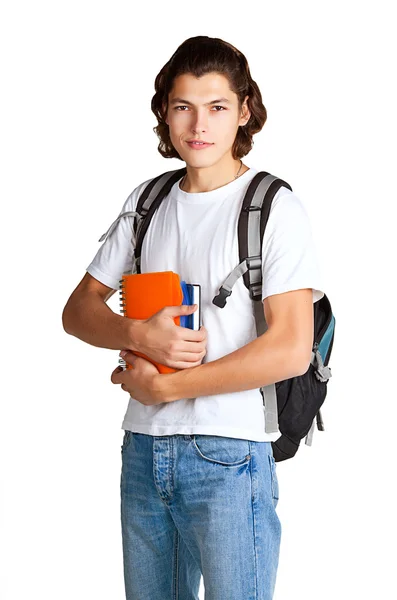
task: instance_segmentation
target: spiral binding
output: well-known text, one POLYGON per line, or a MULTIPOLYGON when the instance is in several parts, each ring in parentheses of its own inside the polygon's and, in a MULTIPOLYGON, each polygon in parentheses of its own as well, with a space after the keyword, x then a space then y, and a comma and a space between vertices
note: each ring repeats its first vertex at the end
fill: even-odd
MULTIPOLYGON (((126 314, 126 308, 125 286, 125 281, 123 278, 119 280, 119 296, 120 304, 119 302, 120 309, 120 313, 125 316, 126 314)), ((125 360, 120 357, 118 362, 121 367, 125 370, 126 370, 127 364, 125 360)))

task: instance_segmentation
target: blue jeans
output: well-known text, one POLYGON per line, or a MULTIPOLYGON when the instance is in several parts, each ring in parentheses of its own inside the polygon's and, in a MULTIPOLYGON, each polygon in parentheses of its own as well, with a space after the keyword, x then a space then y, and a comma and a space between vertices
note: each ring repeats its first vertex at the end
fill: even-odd
POLYGON ((281 535, 281 526, 276 510, 278 499, 278 483, 271 443, 210 435, 185 435, 153 436, 125 430, 122 448, 121 491, 121 523, 126 600, 197 600, 202 574, 206 600, 272 600, 278 566, 281 535))

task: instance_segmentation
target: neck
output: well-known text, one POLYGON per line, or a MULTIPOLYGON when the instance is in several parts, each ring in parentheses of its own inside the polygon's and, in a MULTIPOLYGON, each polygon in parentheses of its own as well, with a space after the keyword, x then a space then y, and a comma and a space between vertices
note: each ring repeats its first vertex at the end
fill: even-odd
POLYGON ((230 159, 222 165, 220 161, 217 163, 208 167, 196 167, 186 164, 187 172, 180 184, 180 189, 189 193, 195 193, 212 191, 235 180, 237 173, 239 177, 249 169, 249 168, 238 159, 230 159))

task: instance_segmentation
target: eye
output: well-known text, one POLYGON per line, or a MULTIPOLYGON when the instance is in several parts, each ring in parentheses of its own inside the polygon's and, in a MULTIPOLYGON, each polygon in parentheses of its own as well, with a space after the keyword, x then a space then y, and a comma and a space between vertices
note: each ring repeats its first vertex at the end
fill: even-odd
MULTIPOLYGON (((189 108, 185 105, 183 105, 175 107, 175 111, 176 110, 184 108, 189 108)), ((218 108, 222 109, 223 110, 221 111, 226 110, 223 106, 218 105, 213 107, 214 108, 218 108)), ((220 111, 214 111, 217 112, 222 112, 220 111)), ((186 112, 184 111, 179 111, 182 112, 186 112)))

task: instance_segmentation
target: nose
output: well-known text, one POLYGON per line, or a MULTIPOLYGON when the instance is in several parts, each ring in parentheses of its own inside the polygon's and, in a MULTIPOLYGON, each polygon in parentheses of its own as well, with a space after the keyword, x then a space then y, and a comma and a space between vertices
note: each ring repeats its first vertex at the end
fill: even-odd
POLYGON ((196 133, 197 132, 198 133, 205 132, 207 129, 207 118, 209 117, 205 117, 205 113, 201 113, 199 110, 196 114, 196 116, 192 118, 192 131, 196 133))

